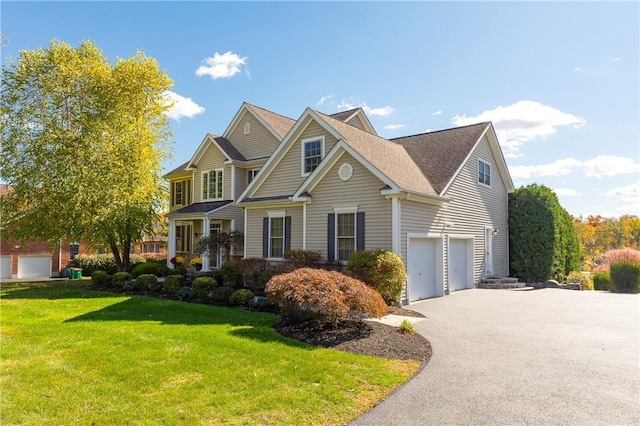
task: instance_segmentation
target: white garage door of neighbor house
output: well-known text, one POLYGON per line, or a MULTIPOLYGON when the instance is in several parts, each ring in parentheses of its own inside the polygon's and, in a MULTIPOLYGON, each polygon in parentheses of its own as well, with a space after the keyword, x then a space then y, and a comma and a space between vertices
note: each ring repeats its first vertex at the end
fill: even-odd
POLYGON ((432 238, 410 238, 408 245, 408 295, 409 301, 414 301, 427 298, 435 297, 437 293, 436 289, 437 285, 436 272, 436 240, 432 238))
POLYGON ((472 240, 468 239, 449 239, 449 247, 448 266, 449 264, 448 284, 449 292, 465 289, 469 287, 469 262, 470 260, 468 254, 469 244, 472 244, 472 240))
POLYGON ((0 256, 0 279, 11 279, 12 277, 12 256, 0 256))
POLYGON ((18 257, 18 269, 17 278, 51 277, 52 260, 51 256, 45 255, 27 255, 18 257))

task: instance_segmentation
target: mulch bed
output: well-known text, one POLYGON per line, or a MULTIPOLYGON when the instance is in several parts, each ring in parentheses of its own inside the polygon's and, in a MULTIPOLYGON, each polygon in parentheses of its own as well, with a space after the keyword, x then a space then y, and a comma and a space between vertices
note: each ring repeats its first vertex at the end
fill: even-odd
MULTIPOLYGON (((427 339, 416 333, 411 334, 400 332, 398 328, 376 322, 364 321, 341 321, 335 329, 329 323, 313 320, 291 324, 286 317, 282 317, 280 321, 273 326, 274 330, 283 336, 317 346, 336 349, 357 354, 363 354, 391 359, 410 360, 416 360, 425 363, 429 361, 432 353, 431 345, 427 339)), ((420 314, 399 308, 392 308, 390 313, 406 316, 424 317, 420 314)))

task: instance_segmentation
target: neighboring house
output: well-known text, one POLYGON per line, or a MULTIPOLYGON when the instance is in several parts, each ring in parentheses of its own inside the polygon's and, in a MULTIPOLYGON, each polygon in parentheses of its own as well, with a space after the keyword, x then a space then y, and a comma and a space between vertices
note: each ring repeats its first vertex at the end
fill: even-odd
MULTIPOLYGON (((244 103, 222 136, 207 135, 191 159, 165 176, 171 184, 171 203, 168 256, 191 252, 197 237, 215 232, 239 229, 245 234, 244 257, 262 257, 274 262, 283 260, 283 253, 290 249, 318 250, 326 259, 344 261, 356 250, 389 249, 403 257, 408 273, 407 287, 403 297, 405 302, 443 295, 456 290, 473 287, 484 276, 508 276, 508 195, 514 188, 492 124, 484 123, 388 140, 377 135, 361 108, 329 115, 307 108, 296 121, 244 103)), ((205 268, 220 266, 220 257, 213 253, 205 268)))
POLYGON ((154 235, 144 235, 141 241, 135 244, 132 253, 139 254, 147 258, 165 258, 167 255, 167 229, 168 221, 165 213, 161 213, 159 218, 160 220, 154 224, 153 228, 154 232, 154 235))

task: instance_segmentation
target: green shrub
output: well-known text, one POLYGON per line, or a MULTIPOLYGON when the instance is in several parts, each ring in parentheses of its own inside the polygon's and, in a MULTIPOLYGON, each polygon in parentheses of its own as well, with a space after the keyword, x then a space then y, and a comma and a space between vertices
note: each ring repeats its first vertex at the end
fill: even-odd
POLYGON ((170 275, 166 277, 162 284, 162 291, 168 294, 176 294, 180 289, 184 287, 185 281, 185 276, 179 275, 173 274, 175 275, 170 275))
POLYGON ((131 254, 130 256, 129 263, 129 271, 131 271, 136 267, 139 265, 147 262, 147 260, 144 256, 135 254, 131 254))
POLYGON ((191 297, 192 291, 191 287, 185 286, 181 288, 176 292, 176 297, 180 300, 185 301, 190 299, 191 297))
POLYGON ((108 286, 109 284, 109 277, 107 273, 107 272, 100 270, 95 270, 91 275, 91 279, 92 285, 101 286, 108 286))
POLYGON ((148 290, 153 289, 157 282, 157 276, 154 274, 143 274, 138 276, 135 280, 135 289, 140 290, 148 290))
POLYGON ((112 282, 112 287, 113 287, 117 289, 122 289, 127 282, 131 279, 131 275, 127 272, 118 272, 113 275, 112 282))
POLYGON ((640 263, 622 262, 618 263, 612 263, 610 266, 610 275, 611 285, 614 292, 636 293, 640 292, 640 263))
POLYGON ((586 275, 581 272, 577 271, 571 271, 567 276, 565 282, 568 283, 580 283, 583 290, 594 290, 593 281, 586 275))
POLYGON ((561 282, 568 273, 580 268, 580 249, 578 237, 570 215, 560 204, 556 195, 552 190, 542 185, 533 184, 518 188, 509 195, 508 216, 510 274, 525 282, 544 282, 552 278, 561 282))
POLYGON ((146 262, 138 265, 130 271, 133 278, 137 278, 141 275, 146 274, 152 274, 156 276, 156 277, 162 275, 162 270, 159 264, 154 262, 146 262))
POLYGON ((593 281, 595 290, 605 290, 605 291, 609 290, 611 282, 610 281, 610 277, 608 272, 597 272, 593 274, 593 281))
POLYGON ((243 285, 242 276, 242 265, 240 260, 230 260, 222 264, 220 269, 220 273, 222 277, 223 284, 237 287, 241 287, 243 285))
POLYGON ((361 316, 380 317, 388 311, 384 301, 378 293, 359 280, 333 271, 307 268, 302 268, 292 272, 274 276, 267 284, 266 291, 269 299, 282 307, 283 312, 291 313, 302 319, 315 317, 329 321, 335 327, 338 320, 346 319, 354 315, 361 316))
POLYGON ((187 268, 181 265, 180 266, 176 266, 176 267, 172 269, 168 269, 168 274, 173 275, 180 275, 187 276, 187 268))
POLYGON ((290 250, 284 253, 284 258, 291 267, 292 271, 293 270, 305 267, 319 267, 323 262, 322 256, 319 252, 308 250, 303 250, 298 249, 294 250, 290 250))
POLYGON ((254 295, 250 290, 246 289, 240 289, 235 291, 230 295, 229 302, 232 305, 246 305, 253 299, 254 295))
POLYGON ((405 319, 400 323, 399 328, 399 330, 404 334, 413 334, 415 333, 415 329, 412 323, 406 319, 405 319))
POLYGON ((382 297, 385 302, 389 305, 394 305, 399 301, 407 276, 404 265, 401 258, 394 253, 386 250, 378 250, 376 251, 368 251, 354 252, 351 256, 347 264, 347 270, 350 275, 366 283, 375 289, 382 297))
MULTIPOLYGON (((105 253, 103 254, 80 254, 75 257, 74 261, 83 271, 83 275, 88 276, 92 274, 96 270, 102 270, 111 276, 117 272, 115 259, 112 253, 105 253)), ((145 258, 140 255, 132 254, 130 256, 130 266, 139 264, 145 262, 145 258)))
POLYGON ((228 305, 231 295, 237 290, 230 286, 221 286, 223 287, 218 287, 212 290, 210 294, 211 296, 211 300, 214 304, 223 305, 228 305))
POLYGON ((209 297, 213 289, 217 288, 217 283, 214 278, 205 276, 201 276, 194 279, 192 286, 192 294, 194 298, 198 299, 203 300, 209 297))

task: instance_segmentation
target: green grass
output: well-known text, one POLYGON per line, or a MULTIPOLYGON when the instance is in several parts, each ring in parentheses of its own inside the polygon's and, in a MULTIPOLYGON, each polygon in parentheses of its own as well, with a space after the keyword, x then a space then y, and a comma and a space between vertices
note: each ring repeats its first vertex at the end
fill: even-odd
POLYGON ((20 424, 190 424, 343 424, 362 414, 417 371, 419 364, 413 361, 393 361, 314 347, 280 337, 270 329, 276 318, 268 314, 142 297, 133 297, 90 291, 82 288, 86 283, 59 282, 2 284, 0 305, 0 418, 3 425, 20 424))

